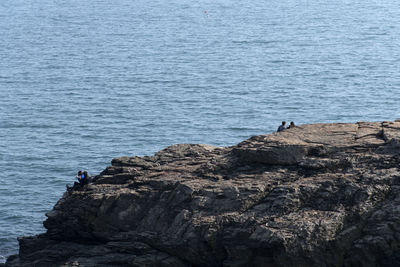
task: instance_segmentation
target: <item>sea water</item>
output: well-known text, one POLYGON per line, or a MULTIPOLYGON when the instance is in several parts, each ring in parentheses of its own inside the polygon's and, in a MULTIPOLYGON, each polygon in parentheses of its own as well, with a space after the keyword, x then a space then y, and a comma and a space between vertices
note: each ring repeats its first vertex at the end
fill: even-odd
POLYGON ((180 143, 203 143, 220 146, 233 145, 251 136, 274 132, 282 120, 293 121, 297 124, 324 122, 347 122, 393 120, 399 117, 400 61, 400 3, 387 0, 266 0, 202 0, 198 1, 172 0, 114 0, 1 0, 0 6, 0 258, 18 252, 17 237, 45 232, 42 225, 45 215, 62 195, 66 184, 72 184, 77 170, 88 170, 90 174, 97 174, 107 166, 112 158, 120 156, 149 155, 169 145, 180 143))

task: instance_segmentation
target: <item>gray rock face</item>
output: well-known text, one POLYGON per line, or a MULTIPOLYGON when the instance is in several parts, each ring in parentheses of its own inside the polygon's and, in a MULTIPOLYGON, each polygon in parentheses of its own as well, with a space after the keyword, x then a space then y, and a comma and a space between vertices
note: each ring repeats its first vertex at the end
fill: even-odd
POLYGON ((44 221, 47 232, 37 236, 19 238, 20 253, 8 259, 6 266, 253 266, 400 266, 400 122, 369 123, 360 122, 356 124, 323 124, 305 125, 277 133, 252 137, 236 146, 223 148, 203 145, 173 145, 149 157, 119 157, 89 184, 78 190, 65 193, 44 221))

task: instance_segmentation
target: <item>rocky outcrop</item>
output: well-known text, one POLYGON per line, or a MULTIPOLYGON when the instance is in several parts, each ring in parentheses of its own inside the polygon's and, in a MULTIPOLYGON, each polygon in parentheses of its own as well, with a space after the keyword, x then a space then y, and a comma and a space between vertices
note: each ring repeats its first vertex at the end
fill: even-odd
POLYGON ((305 125, 277 133, 253 137, 235 146, 226 148, 201 145, 173 145, 149 157, 119 157, 87 186, 64 194, 44 221, 47 232, 37 236, 19 238, 20 253, 8 259, 7 266, 250 266, 395 266, 400 264, 400 122, 369 123, 360 122, 355 124, 323 124, 305 125))

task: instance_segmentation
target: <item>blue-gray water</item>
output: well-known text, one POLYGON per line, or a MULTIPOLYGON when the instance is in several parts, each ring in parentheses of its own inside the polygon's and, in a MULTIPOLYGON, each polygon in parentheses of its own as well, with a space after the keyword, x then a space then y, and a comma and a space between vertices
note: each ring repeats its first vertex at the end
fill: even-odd
POLYGON ((79 169, 85 169, 94 174, 105 168, 113 157, 125 155, 149 155, 173 143, 205 143, 223 146, 232 145, 250 136, 274 131, 283 119, 301 124, 316 122, 343 122, 393 120, 399 117, 400 61, 400 3, 387 0, 308 0, 216 0, 185 1, 105 0, 1 0, 0 5, 0 235, 0 256, 17 252, 17 236, 37 234, 44 231, 42 224, 45 212, 52 208, 79 169))

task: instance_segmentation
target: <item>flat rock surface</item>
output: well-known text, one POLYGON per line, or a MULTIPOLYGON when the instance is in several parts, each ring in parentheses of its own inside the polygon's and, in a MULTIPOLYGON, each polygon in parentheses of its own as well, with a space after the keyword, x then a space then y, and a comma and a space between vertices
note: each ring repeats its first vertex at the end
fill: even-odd
POLYGON ((400 266, 400 122, 360 122, 353 124, 340 123, 304 125, 277 133, 255 136, 232 147, 216 147, 205 145, 173 145, 149 157, 124 157, 113 159, 112 164, 87 185, 64 193, 44 223, 47 232, 37 236, 19 238, 20 253, 8 259, 6 266, 378 266, 400 266))

